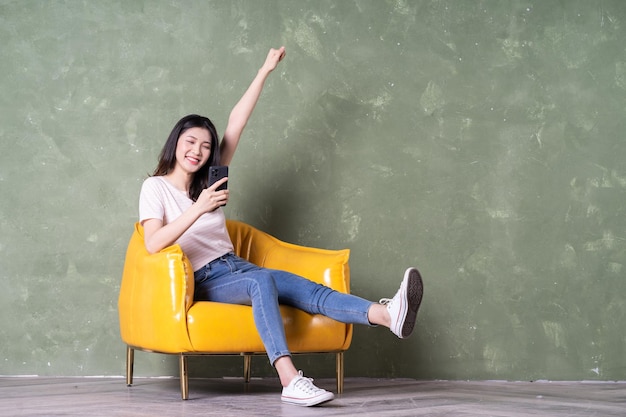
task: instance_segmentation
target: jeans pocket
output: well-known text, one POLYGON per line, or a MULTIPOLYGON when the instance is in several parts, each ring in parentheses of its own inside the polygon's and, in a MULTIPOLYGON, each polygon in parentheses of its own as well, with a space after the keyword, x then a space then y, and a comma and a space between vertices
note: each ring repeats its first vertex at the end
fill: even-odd
POLYGON ((209 276, 210 269, 208 265, 206 265, 194 272, 194 281, 196 284, 200 284, 207 280, 209 276))

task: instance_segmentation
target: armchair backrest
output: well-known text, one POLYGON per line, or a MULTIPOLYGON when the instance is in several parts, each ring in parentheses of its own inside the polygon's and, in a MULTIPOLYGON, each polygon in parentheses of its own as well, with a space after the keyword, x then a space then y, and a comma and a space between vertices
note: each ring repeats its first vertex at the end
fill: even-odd
POLYGON ((228 220, 227 227, 237 255, 255 264, 266 268, 283 270, 294 273, 330 287, 341 292, 348 293, 350 282, 349 264, 348 262, 350 253, 349 249, 330 250, 308 247, 288 243, 280 240, 247 224, 238 221, 228 220))

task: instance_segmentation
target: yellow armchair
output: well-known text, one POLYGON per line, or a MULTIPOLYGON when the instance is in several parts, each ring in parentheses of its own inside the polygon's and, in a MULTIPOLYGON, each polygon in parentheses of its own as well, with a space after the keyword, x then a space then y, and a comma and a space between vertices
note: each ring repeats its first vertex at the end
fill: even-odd
MULTIPOLYGON (((189 261, 178 245, 171 246, 155 254, 149 254, 145 249, 142 226, 137 223, 128 245, 118 304, 121 338, 127 344, 126 373, 127 385, 132 385, 135 350, 179 355, 181 393, 183 400, 188 398, 187 356, 196 355, 241 355, 244 359, 244 381, 250 382, 251 355, 265 354, 265 350, 254 324, 251 307, 211 302, 194 302, 194 273, 189 261)), ((327 250, 294 245, 279 240, 244 223, 228 220, 227 227, 237 255, 260 266, 292 272, 345 293, 349 293, 349 250, 327 250)), ((292 353, 334 353, 336 357, 337 392, 343 392, 343 353, 349 348, 352 337, 352 325, 341 323, 320 315, 312 315, 288 306, 280 306, 288 344, 292 353)))

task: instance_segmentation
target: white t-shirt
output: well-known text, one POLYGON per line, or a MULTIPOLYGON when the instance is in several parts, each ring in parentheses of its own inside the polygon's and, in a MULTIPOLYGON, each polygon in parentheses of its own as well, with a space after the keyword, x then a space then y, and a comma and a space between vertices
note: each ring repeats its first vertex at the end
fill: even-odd
MULTIPOLYGON (((226 228, 226 219, 222 209, 218 208, 212 212, 203 214, 175 243, 179 244, 191 263, 195 272, 214 259, 233 251, 233 246, 226 228)), ((173 221, 192 205, 193 201, 182 191, 173 186, 168 180, 160 176, 154 176, 146 179, 142 186, 139 202, 139 212, 140 222, 153 218, 162 219, 164 225, 173 221)))

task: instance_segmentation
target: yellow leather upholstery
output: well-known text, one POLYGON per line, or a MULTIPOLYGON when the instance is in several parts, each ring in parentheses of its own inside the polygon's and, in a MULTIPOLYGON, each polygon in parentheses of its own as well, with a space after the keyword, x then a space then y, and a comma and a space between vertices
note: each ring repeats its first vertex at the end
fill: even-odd
MULTIPOLYGON (((251 307, 210 302, 193 302, 194 280, 191 264, 178 245, 173 245, 155 254, 149 254, 145 249, 142 226, 137 222, 128 246, 118 304, 121 338, 129 347, 127 354, 127 383, 132 384, 133 349, 181 355, 181 389, 186 400, 186 355, 203 354, 241 354, 247 357, 246 366, 249 373, 249 354, 264 354, 264 347, 254 325, 251 307)), ((292 272, 345 293, 349 293, 349 249, 335 251, 304 247, 283 242, 246 224, 228 220, 227 225, 236 254, 260 266, 292 272)), ((352 325, 340 323, 320 315, 312 315, 287 306, 280 306, 289 347, 293 353, 337 352, 338 391, 342 391, 343 377, 343 353, 351 345, 352 325)))

